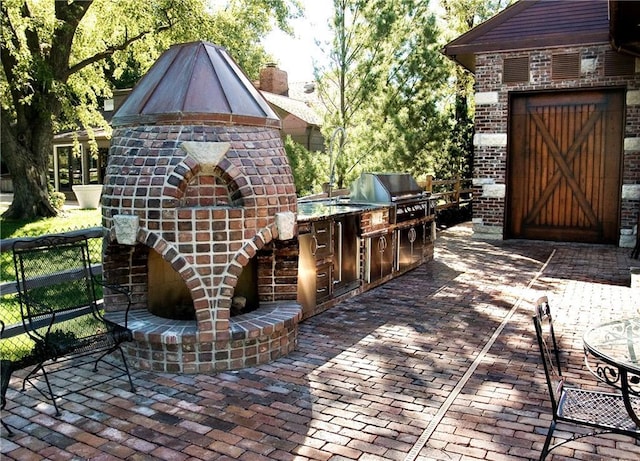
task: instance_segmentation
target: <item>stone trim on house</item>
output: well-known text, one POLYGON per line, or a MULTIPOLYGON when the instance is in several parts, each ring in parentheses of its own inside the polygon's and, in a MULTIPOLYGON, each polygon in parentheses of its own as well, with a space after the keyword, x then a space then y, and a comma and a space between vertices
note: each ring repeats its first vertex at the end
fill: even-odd
POLYGON ((620 231, 619 246, 633 247, 637 230, 637 215, 640 204, 640 75, 637 57, 634 75, 608 75, 605 67, 611 48, 609 44, 563 47, 540 50, 520 50, 509 52, 480 53, 476 55, 475 67, 476 85, 476 111, 474 145, 474 238, 502 239, 505 235, 506 189, 509 113, 509 98, 511 94, 529 92, 582 89, 623 88, 626 92, 626 99, 623 164, 620 211, 620 231), (527 81, 505 83, 502 78, 505 59, 527 57, 529 65, 529 77, 527 81), (580 64, 579 76, 570 78, 554 78, 553 57, 559 55, 578 56, 580 64))
MULTIPOLYGON (((636 3, 613 0, 594 0, 587 2, 568 0, 531 0, 515 2, 491 18, 445 45, 443 53, 474 74, 476 107, 474 149, 474 237, 479 238, 501 238, 524 235, 544 239, 546 230, 557 231, 551 238, 618 243, 625 248, 636 243, 640 210, 640 47, 634 28, 640 20, 640 9, 636 3), (510 106, 515 103, 520 111, 530 101, 548 101, 551 111, 562 111, 562 104, 571 104, 573 90, 576 96, 575 107, 579 107, 583 97, 601 97, 616 107, 607 119, 611 125, 598 127, 584 135, 601 136, 607 146, 593 153, 595 162, 600 162, 604 170, 584 164, 581 171, 602 189, 590 196, 575 190, 578 185, 565 165, 557 164, 561 181, 569 181, 558 194, 574 193, 577 206, 557 196, 551 201, 552 189, 536 190, 530 195, 519 189, 508 168, 525 165, 527 176, 516 175, 524 188, 544 183, 544 167, 537 167, 524 158, 528 138, 520 138, 528 128, 511 123, 510 106), (535 204, 520 201, 525 195, 539 199, 535 204), (543 208, 555 215, 547 219, 539 215, 543 208), (589 204, 606 207, 595 212, 587 209, 589 204), (529 205, 533 214, 524 216, 529 205)), ((530 160, 545 162, 557 160, 555 155, 536 148, 530 160)), ((575 131, 560 129, 557 134, 562 142, 570 142, 575 131)), ((544 143, 554 142, 552 133, 546 133, 544 143)), ((573 118, 569 116, 560 118, 564 122, 573 118)))

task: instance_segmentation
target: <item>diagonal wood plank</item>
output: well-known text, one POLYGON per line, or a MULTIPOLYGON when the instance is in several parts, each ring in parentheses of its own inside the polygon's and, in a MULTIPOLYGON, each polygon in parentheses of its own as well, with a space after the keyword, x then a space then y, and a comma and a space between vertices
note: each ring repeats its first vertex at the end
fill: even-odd
POLYGON ((579 204, 592 225, 596 226, 598 223, 598 219, 588 199, 575 178, 574 173, 569 164, 575 159, 580 147, 590 133, 594 126, 601 117, 602 104, 596 104, 597 110, 593 112, 578 134, 564 156, 539 114, 533 112, 529 112, 534 122, 558 167, 551 179, 538 199, 524 220, 525 224, 532 224, 550 198, 561 179, 565 177, 579 204))

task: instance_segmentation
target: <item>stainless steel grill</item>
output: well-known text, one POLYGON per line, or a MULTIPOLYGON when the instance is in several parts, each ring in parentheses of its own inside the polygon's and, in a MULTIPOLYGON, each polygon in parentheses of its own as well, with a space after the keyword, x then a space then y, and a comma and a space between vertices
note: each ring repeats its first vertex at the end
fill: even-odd
POLYGON ((430 213, 430 194, 424 191, 410 174, 406 173, 364 173, 351 185, 351 201, 356 203, 361 202, 391 205, 390 216, 391 225, 412 220, 426 218, 430 213))

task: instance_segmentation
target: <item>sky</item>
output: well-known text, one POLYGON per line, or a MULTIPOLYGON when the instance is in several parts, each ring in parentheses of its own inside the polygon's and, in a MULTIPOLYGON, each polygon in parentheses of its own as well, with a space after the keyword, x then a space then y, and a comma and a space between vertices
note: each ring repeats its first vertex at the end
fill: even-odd
MULTIPOLYGON (((304 17, 290 21, 294 31, 294 38, 278 30, 271 32, 263 42, 266 51, 273 56, 279 68, 287 72, 289 82, 302 82, 313 81, 314 60, 322 64, 327 64, 328 60, 326 55, 316 43, 317 40, 325 44, 324 48, 328 51, 331 34, 328 24, 333 12, 333 0, 299 0, 304 9, 304 17)), ((429 4, 435 11, 440 8, 438 0, 430 0, 429 4)))
POLYGON ((314 80, 313 72, 314 60, 321 63, 326 62, 326 58, 320 47, 316 45, 316 41, 327 42, 331 39, 328 22, 332 12, 332 0, 301 0, 304 10, 304 17, 291 21, 295 37, 291 37, 279 30, 271 32, 263 42, 266 51, 273 56, 279 68, 287 72, 289 82, 304 82, 314 80))

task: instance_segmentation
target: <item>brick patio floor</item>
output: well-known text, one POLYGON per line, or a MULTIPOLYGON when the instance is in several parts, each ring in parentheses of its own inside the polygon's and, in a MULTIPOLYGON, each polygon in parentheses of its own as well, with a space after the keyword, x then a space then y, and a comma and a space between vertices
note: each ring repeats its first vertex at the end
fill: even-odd
MULTIPOLYGON (((138 392, 133 395, 121 379, 61 398, 61 416, 55 417, 53 407, 31 389, 20 393, 18 376, 14 377, 4 420, 16 429, 12 438, 2 428, 1 451, 3 459, 30 460, 223 460, 526 460, 538 458, 550 419, 548 397, 531 322, 531 302, 546 293, 554 310, 557 333, 572 383, 599 388, 583 367, 582 334, 589 325, 621 316, 638 314, 640 295, 629 287, 629 267, 640 263, 628 259, 629 250, 603 246, 514 241, 482 241, 472 239, 469 225, 460 225, 441 233, 437 242, 435 260, 376 289, 349 300, 301 324, 297 351, 266 366, 212 375, 168 375, 137 371, 133 373, 138 392)), ((640 443, 628 437, 603 436, 579 440, 556 450, 548 459, 640 460, 640 443)), ((70 374, 56 373, 54 384, 65 388, 86 379, 104 380, 107 376, 75 369, 70 374)))

